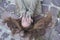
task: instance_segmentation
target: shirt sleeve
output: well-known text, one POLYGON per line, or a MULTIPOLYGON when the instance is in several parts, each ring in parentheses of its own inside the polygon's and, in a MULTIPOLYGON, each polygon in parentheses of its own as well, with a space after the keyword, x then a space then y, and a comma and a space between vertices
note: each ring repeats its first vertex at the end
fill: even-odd
POLYGON ((29 11, 27 13, 28 16, 33 16, 34 13, 37 9, 38 13, 36 14, 40 14, 42 12, 41 7, 41 2, 44 0, 32 0, 30 4, 29 11))
POLYGON ((27 16, 32 16, 34 12, 35 8, 37 4, 37 0, 32 0, 30 4, 30 7, 28 8, 29 10, 27 12, 27 16))
POLYGON ((17 7, 19 11, 20 17, 24 16, 22 15, 25 14, 26 10, 24 5, 23 4, 21 0, 15 0, 16 2, 17 7))

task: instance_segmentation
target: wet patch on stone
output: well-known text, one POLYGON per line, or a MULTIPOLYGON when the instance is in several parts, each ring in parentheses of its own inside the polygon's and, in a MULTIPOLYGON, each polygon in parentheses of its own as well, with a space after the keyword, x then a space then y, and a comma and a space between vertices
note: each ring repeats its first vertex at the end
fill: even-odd
POLYGON ((10 35, 9 34, 5 32, 1 35, 1 37, 6 38, 10 35))
POLYGON ((0 40, 3 40, 1 37, 0 40))
POLYGON ((0 32, 2 32, 2 29, 0 29, 0 32))
POLYGON ((13 38, 11 38, 11 40, 16 40, 13 38))

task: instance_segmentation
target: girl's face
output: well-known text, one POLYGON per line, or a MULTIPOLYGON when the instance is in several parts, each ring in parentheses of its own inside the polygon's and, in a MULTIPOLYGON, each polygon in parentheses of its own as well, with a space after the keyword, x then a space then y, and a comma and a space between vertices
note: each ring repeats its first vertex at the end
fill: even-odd
POLYGON ((22 17, 21 25, 25 28, 27 28, 31 25, 32 21, 31 17, 22 17))

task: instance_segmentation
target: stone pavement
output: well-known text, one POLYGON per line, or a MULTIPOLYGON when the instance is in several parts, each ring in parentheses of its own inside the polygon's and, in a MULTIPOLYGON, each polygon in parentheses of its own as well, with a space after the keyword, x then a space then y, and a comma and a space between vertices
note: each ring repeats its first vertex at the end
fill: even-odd
MULTIPOLYGON (((43 0, 42 9, 43 9, 43 13, 49 12, 48 11, 51 11, 51 14, 53 15, 53 20, 55 22, 57 21, 57 15, 60 10, 60 0, 43 0)), ((57 22, 58 24, 54 28, 50 29, 47 30, 47 33, 45 35, 46 36, 46 40, 60 40, 60 22, 57 22)), ((9 40, 20 40, 20 37, 18 35, 17 36, 15 36, 15 39, 14 38, 14 37, 9 34, 10 33, 10 30, 6 30, 6 28, 3 28, 3 26, 2 26, 3 24, 1 24, 1 20, 0 20, 0 24, 1 26, 0 26, 0 40, 4 40, 5 39, 5 40, 8 40, 9 39, 9 40), (7 37, 9 37, 7 38, 7 37), (18 38, 17 37, 18 37, 18 38)), ((13 1, 10 0, 9 2, 6 3, 6 1, 4 0, 3 2, 0 2, 0 7, 2 7, 7 10, 6 10, 11 12, 11 11, 14 11, 15 8, 15 5, 10 5, 8 6, 9 3, 10 3, 10 1, 12 2, 12 4, 14 4, 13 1), (6 8, 7 7, 7 8, 6 8)), ((0 9, 0 16, 2 13, 4 11, 2 9, 0 9)), ((23 39, 22 37, 21 40, 23 39)), ((12 12, 13 13, 13 12, 12 12)), ((60 21, 60 20, 59 20, 60 21)), ((5 26, 5 25, 4 25, 5 26)))

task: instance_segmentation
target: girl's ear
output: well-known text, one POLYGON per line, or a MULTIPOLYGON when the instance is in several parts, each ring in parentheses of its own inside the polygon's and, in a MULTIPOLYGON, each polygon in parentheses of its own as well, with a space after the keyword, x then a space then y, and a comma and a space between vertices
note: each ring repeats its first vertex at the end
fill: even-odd
POLYGON ((33 21, 33 20, 30 16, 29 19, 32 23, 33 21))
POLYGON ((32 24, 33 23, 33 19, 31 19, 32 24))

